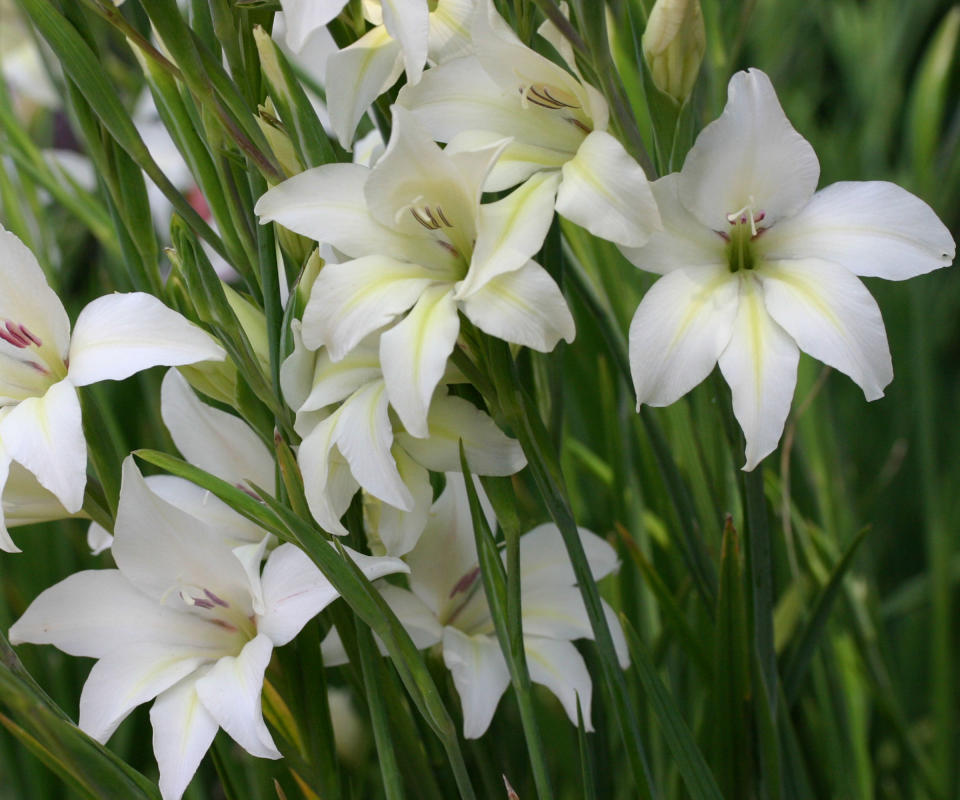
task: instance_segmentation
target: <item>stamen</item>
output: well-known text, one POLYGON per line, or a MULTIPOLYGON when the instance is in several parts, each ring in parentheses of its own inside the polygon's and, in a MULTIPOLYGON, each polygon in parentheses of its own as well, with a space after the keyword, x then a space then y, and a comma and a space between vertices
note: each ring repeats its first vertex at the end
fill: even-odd
POLYGON ((461 578, 454 586, 450 593, 449 597, 452 598, 457 594, 465 591, 469 589, 479 575, 480 570, 479 566, 462 576, 461 578))
POLYGON ((429 230, 437 230, 442 227, 452 228, 453 224, 448 219, 439 205, 433 208, 426 206, 416 208, 411 206, 409 210, 416 221, 425 228, 429 230))
POLYGON ((731 225, 741 224, 745 224, 749 221, 751 233, 753 237, 757 236, 758 230, 755 223, 764 219, 765 215, 765 211, 760 211, 755 215, 753 210, 755 205, 754 197, 751 195, 748 197, 749 203, 742 208, 725 216, 731 225))
POLYGON ((546 109, 551 110, 558 110, 563 108, 574 109, 580 108, 579 105, 569 103, 554 96, 550 91, 549 87, 545 86, 539 88, 532 85, 519 89, 524 107, 528 101, 529 102, 546 109))
POLYGON ((213 603, 217 605, 225 608, 229 607, 229 603, 220 598, 206 588, 203 591, 207 598, 213 603))
POLYGON ((424 218, 419 211, 411 207, 410 211, 415 220, 425 228, 429 230, 435 230, 439 228, 439 224, 435 224, 435 221, 431 222, 429 218, 424 218))
POLYGON ((17 324, 7 320, 4 327, 0 327, 0 338, 19 349, 25 349, 31 345, 31 341, 19 331, 17 324))

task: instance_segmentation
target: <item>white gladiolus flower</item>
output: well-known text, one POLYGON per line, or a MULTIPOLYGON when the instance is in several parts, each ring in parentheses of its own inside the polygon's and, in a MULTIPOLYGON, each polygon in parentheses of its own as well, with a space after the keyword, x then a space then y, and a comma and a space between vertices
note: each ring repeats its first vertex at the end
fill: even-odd
POLYGON ((142 293, 112 294, 94 300, 81 311, 72 332, 64 307, 48 284, 37 260, 16 236, 0 228, 0 409, 0 476, 12 460, 20 463, 37 477, 40 484, 54 494, 69 514, 81 509, 86 481, 86 444, 82 430, 80 405, 76 388, 106 379, 119 380, 155 365, 182 365, 207 360, 224 360, 225 352, 212 337, 150 295, 142 293))
POLYGON ((575 334, 574 322, 559 287, 542 267, 531 260, 542 244, 551 223, 557 175, 536 175, 499 202, 481 205, 482 186, 504 143, 471 152, 442 150, 418 127, 407 110, 395 106, 394 127, 386 152, 372 169, 344 163, 314 168, 285 181, 260 198, 255 209, 263 222, 276 221, 295 232, 329 244, 351 259, 322 267, 314 285, 303 319, 303 341, 311 350, 325 345, 332 361, 339 361, 370 333, 398 321, 380 337, 379 353, 389 401, 405 427, 413 436, 426 437, 429 405, 460 331, 459 311, 483 331, 507 341, 548 353, 561 338, 571 342, 575 334))
MULTIPOLYGON (((156 697, 150 716, 154 731, 154 750, 160 770, 160 789, 164 800, 180 799, 220 726, 251 755, 268 758, 281 757, 262 718, 261 695, 265 671, 274 648, 292 640, 305 624, 339 595, 301 549, 286 543, 270 553, 261 575, 258 558, 251 560, 244 548, 233 548, 233 530, 204 522, 160 498, 148 488, 130 456, 124 464, 113 554, 119 569, 83 571, 42 592, 9 631, 13 643, 53 644, 68 654, 98 659, 85 683, 80 701, 80 728, 104 743, 135 707, 156 697)), ((370 579, 408 570, 398 559, 368 557, 348 550, 348 554, 370 579)), ((261 555, 267 539, 258 546, 261 555)))
POLYGON ((281 380, 286 401, 297 410, 297 429, 304 438, 297 452, 308 504, 316 520, 328 532, 339 535, 348 533, 340 521, 358 487, 382 502, 377 519, 377 533, 384 550, 391 555, 403 555, 415 545, 427 521, 432 495, 428 471, 460 470, 459 449, 461 440, 472 471, 480 475, 510 475, 522 469, 526 462, 519 444, 502 433, 488 416, 466 400, 438 391, 431 404, 425 438, 414 437, 395 426, 390 417, 384 372, 379 360, 376 335, 369 337, 336 363, 325 350, 309 353, 296 326, 294 330, 295 350, 282 367, 281 380))
POLYGON ((680 173, 669 174, 652 185, 666 227, 641 248, 622 250, 637 267, 662 275, 642 300, 630 327, 630 357, 638 404, 661 406, 672 403, 704 379, 717 363, 732 392, 734 412, 746 436, 746 469, 753 469, 779 442, 793 397, 800 349, 853 378, 869 400, 878 399, 892 378, 891 360, 880 309, 857 275, 902 280, 951 264, 956 248, 948 231, 925 202, 893 184, 884 182, 840 182, 815 192, 820 168, 812 146, 790 126, 767 75, 753 68, 731 77, 724 114, 701 132, 680 173))
MULTIPOLYGON (((441 644, 445 665, 450 669, 462 704, 465 738, 478 738, 487 730, 499 701, 509 684, 508 668, 500 648, 482 583, 464 478, 460 473, 449 473, 447 486, 432 508, 430 520, 416 548, 404 558, 410 567, 410 591, 381 582, 379 589, 419 648, 441 644)), ((552 524, 543 524, 520 537, 522 623, 526 656, 532 682, 546 686, 560 701, 574 726, 577 722, 577 700, 578 696, 587 730, 592 730, 590 719, 592 683, 585 663, 571 640, 594 637, 559 530, 552 524)), ((604 540, 583 528, 579 532, 594 579, 598 580, 618 569, 616 553, 604 540)), ((323 642, 324 662, 329 666, 346 663, 347 657, 335 628, 323 642)), ((623 632, 612 609, 604 603, 604 608, 622 667, 629 664, 623 632)))
POLYGON ((451 143, 455 151, 484 146, 504 137, 511 138, 486 180, 486 191, 504 190, 541 171, 559 173, 562 178, 556 198, 556 211, 599 237, 630 246, 642 245, 662 224, 644 171, 608 131, 608 107, 600 92, 581 80, 569 50, 551 25, 540 29, 567 59, 574 75, 524 45, 487 2, 477 9, 471 30, 474 54, 450 61, 426 72, 419 84, 403 87, 397 103, 411 110, 435 140, 451 143))

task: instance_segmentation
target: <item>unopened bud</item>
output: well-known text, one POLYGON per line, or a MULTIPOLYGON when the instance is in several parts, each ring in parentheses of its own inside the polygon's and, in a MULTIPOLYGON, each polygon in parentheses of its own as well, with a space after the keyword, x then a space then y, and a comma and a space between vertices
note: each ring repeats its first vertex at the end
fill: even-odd
POLYGON ((656 0, 642 38, 642 50, 654 83, 658 89, 681 104, 687 100, 693 88, 706 48, 706 34, 702 11, 699 0, 656 0))

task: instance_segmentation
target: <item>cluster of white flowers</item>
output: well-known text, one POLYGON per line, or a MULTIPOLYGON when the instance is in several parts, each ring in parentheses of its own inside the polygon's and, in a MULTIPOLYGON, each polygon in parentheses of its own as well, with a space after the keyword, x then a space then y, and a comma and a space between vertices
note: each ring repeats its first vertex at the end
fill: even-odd
MULTIPOLYGON (((512 476, 527 464, 522 448, 455 387, 467 380, 451 360, 465 321, 486 335, 546 353, 575 337, 574 320, 558 284, 536 259, 557 214, 616 245, 638 268, 662 275, 642 300, 629 330, 629 350, 638 406, 673 404, 719 365, 746 439, 746 470, 777 448, 792 401, 800 349, 847 374, 874 400, 893 377, 880 310, 857 276, 903 279, 951 264, 955 243, 926 203, 891 183, 839 183, 815 193, 820 169, 812 147, 790 126, 766 74, 755 69, 733 75, 723 116, 702 130, 681 171, 652 182, 609 129, 607 102, 581 75, 569 46, 549 22, 539 31, 559 57, 552 61, 523 44, 487 0, 369 0, 362 9, 372 27, 359 40, 329 56, 325 95, 334 134, 347 149, 368 106, 407 73, 391 115, 392 136, 373 166, 339 163, 312 168, 272 187, 255 205, 262 224, 276 223, 317 243, 327 256, 312 285, 281 374, 283 398, 296 415, 297 455, 309 511, 328 534, 347 535, 342 519, 358 490, 363 491, 371 556, 345 550, 370 580, 407 573, 406 585, 380 580, 377 587, 420 648, 438 647, 461 699, 465 737, 482 736, 510 679, 480 578, 460 449, 475 476, 512 476), (445 474, 446 489, 435 499, 430 473, 445 474)), ((80 727, 104 742, 135 706, 155 698, 151 714, 163 798, 180 798, 220 726, 253 756, 280 757, 259 706, 272 649, 288 642, 338 594, 303 552, 274 538, 195 485, 169 476, 142 477, 131 457, 125 461, 115 529, 91 526, 94 549, 110 549, 118 568, 77 573, 41 594, 9 631, 12 642, 51 643, 70 654, 97 658, 80 700, 80 727)), ((72 326, 33 255, 14 235, 1 231, 0 247, 0 549, 17 551, 6 526, 82 512, 88 461, 77 388, 158 365, 179 366, 226 358, 223 348, 208 334, 146 293, 114 294, 90 302, 72 326)), ((520 538, 523 635, 532 680, 551 689, 576 725, 578 698, 589 729, 591 678, 572 640, 594 636, 557 528, 543 524, 520 538)), ((162 387, 163 420, 187 460, 252 494, 275 491, 273 456, 244 420, 204 403, 175 369, 162 387)), ((344 8, 343 0, 282 0, 290 47, 299 51, 344 8)), ((596 580, 617 570, 617 555, 599 536, 582 529, 580 538, 596 580)), ((335 628, 322 646, 328 665, 346 662, 335 628)), ((628 663, 618 620, 606 609, 621 663, 628 663)))

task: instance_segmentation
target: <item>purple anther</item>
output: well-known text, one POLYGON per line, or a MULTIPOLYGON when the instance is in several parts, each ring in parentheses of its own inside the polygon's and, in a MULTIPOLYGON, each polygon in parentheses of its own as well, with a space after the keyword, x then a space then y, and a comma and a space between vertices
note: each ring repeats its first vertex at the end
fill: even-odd
POLYGON ((192 603, 197 607, 202 608, 208 610, 214 608, 214 605, 211 601, 200 598, 192 598, 192 603))
POLYGON ((0 338, 19 349, 24 349, 30 346, 31 342, 18 331, 16 324, 6 320, 5 327, 0 327, 0 338))
POLYGON ((229 607, 228 603, 207 589, 204 589, 203 591, 207 598, 215 604, 225 608, 229 607))
POLYGON ((42 347, 42 340, 34 334, 22 324, 17 323, 16 327, 21 335, 38 347, 42 347))
POLYGON ((467 591, 473 584, 480 572, 480 567, 478 566, 463 576, 452 589, 449 596, 452 598, 458 593, 467 591))

